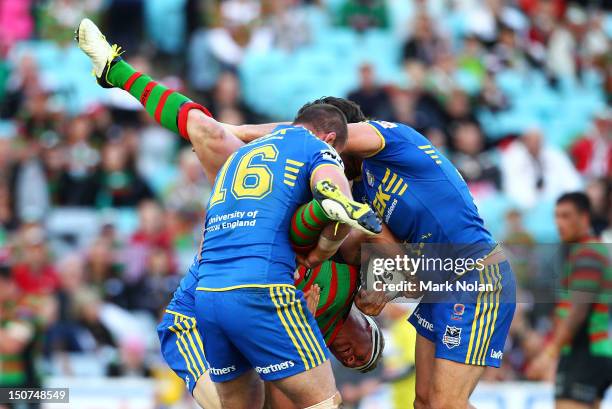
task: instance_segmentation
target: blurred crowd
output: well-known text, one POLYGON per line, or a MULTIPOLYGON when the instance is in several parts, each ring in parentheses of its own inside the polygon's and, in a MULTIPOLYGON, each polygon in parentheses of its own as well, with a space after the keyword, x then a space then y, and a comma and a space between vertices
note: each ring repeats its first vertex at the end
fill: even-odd
MULTIPOLYGON (((556 240, 551 203, 564 191, 585 190, 593 201, 593 231, 611 242, 612 120, 612 14, 603 1, 531 0, 258 0, 0 0, 0 340, 0 385, 36 385, 44 374, 78 375, 83 374, 152 376, 160 366, 155 344, 154 324, 193 256, 201 234, 204 207, 210 191, 198 161, 185 141, 156 125, 128 94, 98 89, 87 61, 73 45, 73 30, 85 15, 99 23, 110 41, 120 43, 132 65, 209 107, 219 121, 235 124, 289 119, 282 110, 317 96, 338 92, 359 103, 368 117, 407 123, 423 133, 454 162, 472 191, 487 223, 501 242, 528 244, 556 240), (358 48, 375 34, 391 40, 387 57, 384 41, 372 58, 322 58, 321 49, 333 43, 358 48), (340 73, 342 88, 316 89, 316 83, 326 84, 321 68, 340 73), (286 67, 287 78, 275 75, 288 60, 300 61, 301 72, 286 67), (281 91, 290 93, 285 101, 274 99, 281 91)), ((390 364, 382 379, 394 382, 410 376, 410 358, 400 340, 391 350, 403 364, 390 364)), ((521 351, 514 351, 508 370, 495 372, 490 378, 522 379, 521 351)), ((394 308, 383 317, 390 335, 411 339, 393 324, 405 319, 405 311, 394 308)), ((368 381, 343 392, 356 402, 373 390, 376 384, 368 381)))

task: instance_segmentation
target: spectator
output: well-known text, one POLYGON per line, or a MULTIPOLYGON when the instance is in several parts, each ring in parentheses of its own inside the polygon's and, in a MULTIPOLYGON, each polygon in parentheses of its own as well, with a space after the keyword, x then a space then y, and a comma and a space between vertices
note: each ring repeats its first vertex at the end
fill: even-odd
POLYGON ((607 110, 598 112, 595 117, 593 125, 584 136, 574 142, 570 149, 571 154, 575 165, 578 171, 585 176, 594 178, 605 177, 612 177, 612 108, 607 110))
POLYGON ((483 110, 487 110, 492 113, 508 110, 509 106, 509 100, 499 88, 496 83, 493 76, 489 73, 484 77, 482 87, 478 96, 478 104, 483 110))
POLYGON ((452 138, 455 151, 451 156, 451 159, 467 183, 470 190, 475 197, 480 197, 493 194, 501 187, 501 175, 494 156, 489 152, 484 150, 484 139, 477 123, 465 121, 466 122, 460 122, 455 126, 452 138))
POLYGON ((505 193, 519 206, 524 209, 531 208, 541 201, 552 200, 564 192, 579 189, 582 183, 579 175, 564 152, 546 143, 540 130, 532 127, 525 131, 521 137, 510 145, 502 154, 501 159, 502 180, 505 193))
POLYGON ((164 196, 166 207, 170 209, 181 210, 198 214, 202 212, 205 200, 210 194, 210 187, 206 180, 200 163, 196 155, 192 152, 190 148, 185 148, 180 152, 179 159, 179 166, 180 172, 178 180, 170 187, 164 196))
MULTIPOLYGON (((123 256, 126 267, 125 273, 123 277, 127 284, 131 284, 136 282, 141 279, 146 270, 146 266, 151 253, 157 249, 161 249, 172 252, 172 237, 168 229, 163 210, 157 202, 149 200, 141 203, 138 209, 139 215, 139 227, 132 235, 126 252, 123 256)), ((175 264, 174 255, 170 253, 170 260, 173 270, 175 264)))
POLYGON ((219 6, 223 24, 219 27, 210 30, 207 34, 207 46, 210 50, 213 57, 217 61, 226 69, 235 70, 242 60, 247 49, 267 49, 270 44, 270 38, 266 33, 258 32, 252 33, 251 28, 252 23, 261 15, 261 7, 259 2, 251 0, 230 0, 222 2, 219 6))
POLYGON ((82 289, 74 295, 73 314, 77 319, 79 336, 77 337, 81 351, 96 352, 103 348, 108 348, 112 349, 116 348, 116 343, 108 327, 102 322, 101 315, 102 302, 95 292, 89 289, 82 289))
POLYGON ((445 106, 446 110, 446 125, 445 130, 448 135, 452 134, 452 129, 455 124, 459 122, 466 122, 477 123, 477 120, 472 110, 469 97, 465 92, 460 89, 451 87, 448 96, 445 106))
POLYGON ((411 38, 405 44, 403 48, 403 57, 404 61, 409 60, 418 60, 427 67, 432 66, 439 54, 446 51, 446 47, 441 38, 435 33, 430 16, 423 12, 416 15, 412 25, 413 29, 411 38))
POLYGON ((229 71, 224 71, 219 77, 213 95, 211 103, 211 112, 216 115, 220 115, 226 110, 234 110, 240 113, 244 121, 240 123, 255 123, 262 122, 262 118, 250 109, 242 100, 240 92, 240 84, 237 76, 233 73, 229 71))
POLYGON ((50 294, 59 288, 59 279, 51 261, 51 258, 46 245, 47 239, 43 228, 39 225, 24 226, 21 230, 21 244, 18 250, 17 260, 13 268, 15 282, 19 288, 24 294, 33 295, 39 295, 50 294))
POLYGON ((152 377, 152 371, 145 359, 146 355, 146 346, 140 337, 130 336, 120 342, 119 349, 119 358, 118 362, 113 362, 108 365, 106 372, 108 376, 115 377, 152 377))
POLYGON ((129 286, 127 290, 129 299, 128 305, 128 309, 135 310, 141 310, 149 312, 153 318, 157 318, 169 301, 169 295, 177 288, 180 277, 174 274, 173 271, 171 252, 162 248, 154 248, 148 254, 145 271, 140 280, 129 286))
POLYGON ((612 187, 612 182, 604 178, 599 179, 595 179, 589 182, 586 187, 585 192, 589 198, 591 205, 591 221, 593 232, 596 237, 599 237, 602 233, 609 225, 608 217, 609 199, 612 187))
POLYGON ((90 285, 104 301, 111 302, 125 308, 128 306, 124 296, 125 290, 125 284, 122 280, 123 265, 119 263, 118 257, 113 248, 113 243, 103 237, 99 237, 92 244, 87 252, 86 265, 87 281, 90 285))
POLYGON ((0 265, 0 340, 0 387, 5 388, 33 388, 40 387, 40 381, 35 366, 36 353, 35 348, 40 330, 36 322, 37 318, 36 311, 31 304, 31 300, 24 297, 20 292, 15 282, 11 277, 11 269, 6 265, 0 265))
POLYGON ((95 180, 95 171, 99 161, 99 154, 97 150, 93 148, 89 140, 92 129, 88 118, 81 116, 73 119, 69 122, 67 133, 68 144, 65 151, 66 159, 66 169, 61 181, 61 189, 59 189, 59 203, 63 205, 72 206, 94 206, 97 194, 95 180))
POLYGON ((360 83, 359 88, 349 93, 348 98, 360 105, 364 114, 368 117, 384 120, 388 120, 392 118, 392 113, 391 104, 389 96, 385 90, 377 84, 375 76, 374 67, 369 64, 363 64, 359 70, 360 83))
POLYGON ((134 168, 129 162, 128 151, 124 143, 120 141, 113 141, 105 145, 102 152, 102 165, 100 170, 96 176, 96 186, 97 190, 96 201, 96 205, 99 207, 135 206, 143 200, 148 199, 153 197, 153 193, 145 181, 139 175, 134 168))
POLYGON ((18 160, 14 163, 9 171, 9 183, 10 195, 12 199, 11 204, 12 210, 20 222, 33 222, 41 220, 48 212, 50 204, 49 187, 43 163, 41 159, 42 147, 38 140, 26 140, 26 144, 21 146, 18 151, 18 160))

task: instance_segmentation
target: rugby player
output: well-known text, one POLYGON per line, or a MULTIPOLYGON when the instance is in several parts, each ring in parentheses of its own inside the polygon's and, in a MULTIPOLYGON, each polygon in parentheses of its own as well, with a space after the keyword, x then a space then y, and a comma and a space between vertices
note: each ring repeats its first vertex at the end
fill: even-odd
MULTIPOLYGON (((468 303, 440 302, 435 294, 425 294, 409 321, 417 329, 416 356, 416 391, 415 408, 470 408, 469 398, 487 366, 500 367, 504 345, 515 308, 515 282, 511 268, 502 251, 485 227, 466 184, 454 166, 422 135, 404 124, 381 121, 368 121, 357 104, 341 98, 327 97, 305 105, 303 109, 319 103, 334 105, 343 111, 349 123, 349 137, 343 152, 346 174, 353 182, 353 195, 370 203, 397 239, 406 243, 454 244, 469 252, 457 255, 466 258, 483 259, 484 268, 464 274, 460 279, 492 284, 493 291, 482 291, 468 303)), ((375 315, 381 311, 387 299, 379 293, 361 290, 354 302, 366 314, 375 315)), ((245 142, 256 139, 258 134, 237 134, 245 142)), ((382 234, 371 240, 383 239, 382 234)))
POLYGON ((555 320, 553 330, 546 345, 541 352, 527 367, 527 376, 534 379, 542 379, 558 362, 555 392, 555 408, 560 409, 584 409, 599 408, 606 391, 612 383, 612 339, 609 334, 610 303, 612 302, 612 271, 608 247, 591 233, 591 205, 588 196, 581 192, 563 194, 557 201, 555 212, 555 218, 561 240, 565 245, 567 251, 563 268, 560 298, 555 310, 555 320))
MULTIPOLYGON (((314 284, 329 290, 322 300, 317 316, 328 345, 340 333, 339 339, 343 339, 340 360, 347 365, 366 371, 374 367, 380 354, 382 338, 373 320, 366 319, 355 310, 350 311, 357 275, 349 266, 350 278, 345 281, 346 276, 336 277, 337 271, 345 269, 346 265, 331 263, 331 268, 325 266, 315 269, 309 280, 304 280, 301 287, 309 287, 314 284), (365 349, 355 341, 369 338, 371 342, 365 342, 365 349), (351 324, 345 327, 354 329, 340 331, 344 320, 351 324), (354 331, 360 331, 367 335, 359 337, 354 331), (341 287, 346 287, 349 291, 343 291, 341 287)), ((186 383, 200 403, 205 403, 207 397, 212 397, 213 393, 202 393, 203 389, 194 391, 196 380, 206 372, 207 365, 202 349, 202 342, 195 328, 193 317, 193 295, 181 296, 190 291, 189 274, 184 279, 168 309, 160 327, 160 337, 165 358, 186 383), (184 299, 192 301, 179 306, 184 299)), ((317 231, 315 226, 319 219, 324 219, 313 203, 303 206, 302 211, 308 210, 308 214, 294 217, 292 234, 298 242, 317 231)), ((85 19, 79 28, 82 37, 89 33, 90 36, 101 37, 102 49, 106 48, 107 56, 97 57, 103 61, 114 59, 119 52, 118 48, 108 45, 93 23, 85 19)), ((135 92, 140 94, 140 100, 150 113, 154 111, 149 103, 151 90, 156 90, 156 84, 149 80, 144 79, 144 88, 135 92)), ((183 97, 166 89, 160 99, 160 104, 154 109, 156 120, 168 115, 161 106, 173 97, 180 101, 183 97)), ((129 71, 128 85, 122 84, 126 90, 136 89, 134 83, 142 75, 126 67, 129 71)), ((103 76, 98 68, 98 81, 105 87, 113 86, 107 79, 114 73, 108 69, 103 76)), ((87 50, 88 41, 79 41, 79 45, 89 54, 96 54, 96 47, 87 50)), ((224 147, 242 144, 236 139, 224 147)), ((171 121, 164 124, 170 129, 174 130, 171 121)), ((182 101, 183 105, 194 107, 195 104, 182 101)), ((219 169, 207 161, 213 172, 219 169)), ((227 159, 228 153, 215 158, 227 159)), ((197 106, 196 109, 206 112, 205 108, 197 106)), ((177 124, 180 115, 176 116, 177 124)))

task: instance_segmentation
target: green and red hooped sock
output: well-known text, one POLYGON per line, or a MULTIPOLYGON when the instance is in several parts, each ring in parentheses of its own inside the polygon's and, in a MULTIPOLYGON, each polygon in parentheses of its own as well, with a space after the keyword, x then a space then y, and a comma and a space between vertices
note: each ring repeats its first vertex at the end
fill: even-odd
POLYGON ((106 78, 112 85, 123 89, 139 100, 146 110, 159 124, 189 140, 187 133, 187 114, 192 109, 198 109, 208 116, 213 117, 205 107, 193 102, 187 97, 156 82, 149 76, 137 71, 123 59, 119 58, 112 63, 106 78))
POLYGON ((321 230, 331 221, 317 201, 313 200, 312 201, 299 207, 293 215, 291 223, 290 238, 295 252, 303 254, 313 249, 317 244, 321 230))

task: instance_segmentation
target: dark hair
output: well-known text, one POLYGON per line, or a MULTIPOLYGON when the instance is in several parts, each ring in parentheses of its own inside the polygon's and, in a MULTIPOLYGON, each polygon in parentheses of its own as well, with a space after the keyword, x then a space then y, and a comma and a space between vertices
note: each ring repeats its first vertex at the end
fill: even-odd
POLYGON ((314 105, 327 104, 332 105, 342 111, 345 116, 348 123, 356 123, 368 120, 358 104, 347 99, 330 96, 326 96, 306 104, 298 111, 298 115, 305 109, 314 105))
POLYGON ((12 277, 12 271, 9 265, 2 262, 0 262, 0 279, 5 279, 10 280, 12 277))
POLYGON ((591 203, 589 197, 585 193, 581 192, 571 192, 561 195, 557 200, 557 205, 561 203, 572 203, 579 212, 591 214, 591 203))
POLYGON ((297 124, 310 125, 316 132, 336 132, 336 143, 339 145, 345 145, 348 135, 346 118, 341 110, 330 104, 316 104, 301 109, 294 120, 293 124, 297 124))

